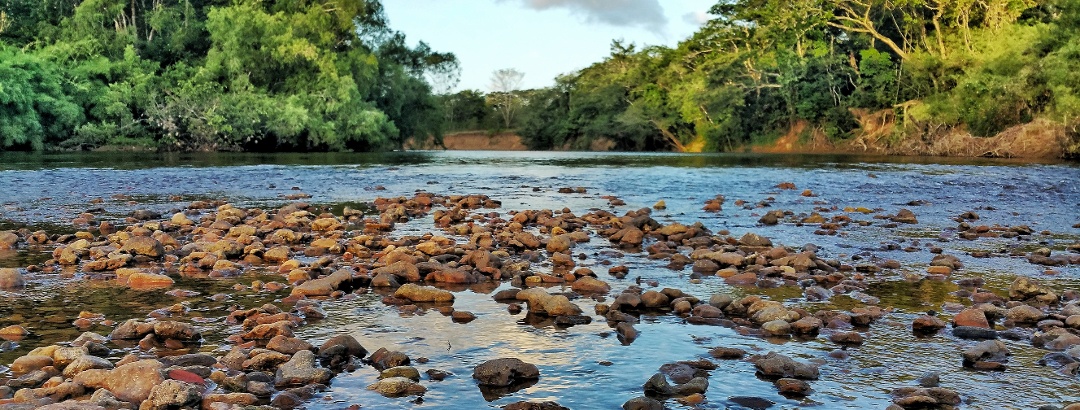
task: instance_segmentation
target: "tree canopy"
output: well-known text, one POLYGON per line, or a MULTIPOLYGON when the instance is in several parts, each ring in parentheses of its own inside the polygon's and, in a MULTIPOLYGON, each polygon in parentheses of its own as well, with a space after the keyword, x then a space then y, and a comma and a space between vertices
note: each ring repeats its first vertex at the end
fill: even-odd
POLYGON ((441 133, 443 113, 425 76, 457 72, 458 64, 454 54, 435 52, 423 42, 410 48, 404 35, 391 29, 379 1, 371 0, 0 0, 0 149, 41 148, 86 149, 108 144, 148 146, 169 150, 366 150, 399 147, 408 137, 441 133))
POLYGON ((787 132, 796 123, 808 124, 811 129, 836 139, 852 137, 862 114, 883 112, 898 122, 897 132, 927 135, 961 127, 978 136, 988 136, 1039 117, 1062 125, 1075 135, 1080 129, 1080 77, 1073 75, 1080 67, 1079 1, 1067 0, 722 0, 710 9, 713 18, 675 47, 641 47, 615 40, 608 57, 580 71, 557 79, 554 87, 542 91, 524 113, 520 131, 530 146, 584 148, 597 139, 608 139, 618 148, 636 150, 667 149, 729 150, 746 143, 787 132))

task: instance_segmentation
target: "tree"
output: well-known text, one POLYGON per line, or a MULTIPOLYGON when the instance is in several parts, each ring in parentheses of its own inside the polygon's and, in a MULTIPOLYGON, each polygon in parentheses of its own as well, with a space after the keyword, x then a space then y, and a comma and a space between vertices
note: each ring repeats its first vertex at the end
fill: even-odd
POLYGON ((493 72, 490 85, 491 93, 490 98, 496 111, 500 113, 505 128, 510 128, 515 115, 523 103, 520 98, 514 93, 518 88, 525 74, 513 68, 506 68, 497 70, 493 72))

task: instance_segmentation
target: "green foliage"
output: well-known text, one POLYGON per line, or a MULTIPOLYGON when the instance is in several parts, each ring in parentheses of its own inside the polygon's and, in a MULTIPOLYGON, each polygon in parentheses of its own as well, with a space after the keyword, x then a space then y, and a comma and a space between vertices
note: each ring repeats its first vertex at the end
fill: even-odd
POLYGON ((9 149, 41 149, 48 144, 54 144, 70 135, 73 129, 84 119, 78 105, 72 101, 56 66, 37 57, 12 48, 0 43, 0 150, 9 149))
POLYGON ((367 150, 397 147, 409 136, 440 135, 443 125, 442 113, 425 78, 428 72, 453 77, 458 63, 453 54, 435 52, 422 42, 416 47, 406 46, 405 36, 390 29, 378 0, 34 0, 0 0, 0 10, 9 20, 0 36, 27 50, 26 55, 6 49, 2 67, 10 71, 4 86, 18 78, 19 95, 7 97, 13 115, 5 116, 5 146, 25 148, 88 149, 104 145, 151 146, 164 150, 367 150), (21 91, 31 87, 36 94, 21 91))
POLYGON ((1075 129, 1080 128, 1080 37, 1080 2, 1073 0, 942 1, 938 0, 863 1, 857 0, 722 0, 710 10, 715 18, 675 48, 653 47, 642 49, 616 41, 608 58, 566 78, 523 114, 527 119, 521 133, 531 147, 586 146, 595 139, 611 139, 619 149, 686 149, 727 150, 786 133, 793 125, 806 123, 815 131, 837 140, 857 134, 860 120, 854 115, 892 109, 905 124, 897 129, 930 134, 958 127, 980 136, 993 135, 1009 127, 1043 117, 1075 129))

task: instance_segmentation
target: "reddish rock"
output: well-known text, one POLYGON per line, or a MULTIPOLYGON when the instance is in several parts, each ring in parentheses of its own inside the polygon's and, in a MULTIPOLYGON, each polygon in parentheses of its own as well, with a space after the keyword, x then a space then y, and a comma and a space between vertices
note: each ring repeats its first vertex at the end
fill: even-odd
POLYGON ((968 308, 958 313, 953 319, 954 326, 964 326, 984 328, 991 328, 985 314, 982 310, 974 308, 968 308))

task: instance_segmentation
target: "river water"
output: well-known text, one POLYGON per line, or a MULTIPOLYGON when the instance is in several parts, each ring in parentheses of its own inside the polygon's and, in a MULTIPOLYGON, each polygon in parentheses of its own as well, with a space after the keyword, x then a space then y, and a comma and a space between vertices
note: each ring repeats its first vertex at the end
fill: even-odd
MULTIPOLYGON (((329 318, 305 325, 297 335, 316 344, 339 333, 352 334, 370 351, 383 347, 430 360, 416 367, 453 372, 445 381, 422 381, 429 391, 421 398, 385 398, 365 389, 379 374, 368 366, 335 377, 330 390, 312 400, 308 408, 341 408, 355 403, 367 408, 495 408, 520 400, 552 400, 573 409, 614 408, 642 393, 641 385, 665 363, 706 358, 715 361, 705 402, 694 407, 667 400, 668 408, 748 408, 745 396, 766 399, 775 408, 885 408, 894 388, 916 385, 914 379, 929 371, 941 371, 941 385, 961 393, 964 408, 1032 408, 1080 401, 1080 381, 1034 364, 1045 353, 1026 342, 1007 342, 1013 355, 1005 372, 977 372, 961 368, 960 352, 975 342, 958 339, 948 333, 918 339, 910 333, 911 320, 929 310, 941 311, 946 302, 972 303, 955 295, 957 278, 983 277, 988 288, 1004 296, 1016 275, 1031 276, 1060 290, 1080 289, 1080 264, 1049 268, 1030 263, 1022 254, 1044 246, 1059 254, 1080 241, 1080 169, 1075 163, 1030 163, 1009 161, 836 156, 708 155, 502 152, 409 152, 378 154, 198 154, 166 156, 142 154, 0 154, 0 230, 23 226, 72 233, 72 219, 89 210, 100 220, 121 220, 136 208, 170 212, 199 199, 223 199, 237 206, 272 208, 291 202, 284 196, 300 193, 311 195, 303 201, 336 209, 424 191, 440 194, 483 194, 503 203, 499 211, 570 208, 577 216, 599 208, 619 215, 665 200, 667 207, 651 214, 658 222, 702 223, 713 232, 728 231, 735 238, 752 231, 795 249, 816 244, 819 257, 853 264, 895 259, 901 267, 876 274, 867 293, 892 311, 865 331, 866 344, 848 349, 845 359, 828 354, 840 348, 823 337, 799 341, 743 336, 726 327, 693 325, 674 315, 643 316, 637 341, 624 346, 599 315, 589 324, 560 329, 549 323, 529 323, 490 297, 510 283, 458 290, 454 308, 476 313, 476 321, 459 325, 434 309, 408 315, 382 303, 375 292, 324 302, 329 318), (781 397, 771 382, 757 378, 751 362, 713 360, 707 352, 715 346, 739 347, 755 355, 774 351, 821 365, 821 379, 810 383, 815 391, 805 400, 781 397), (472 368, 485 360, 512 356, 539 366, 542 378, 533 386, 502 396, 484 396, 471 378, 472 368), (1025 238, 960 239, 955 218, 968 210, 980 214, 976 225, 1029 226, 1036 234, 1025 238), (931 246, 960 258, 966 266, 947 280, 920 279, 932 259, 931 246), (870 222, 867 226, 849 225, 834 235, 817 235, 818 225, 791 222, 812 212, 870 222), (894 214, 904 207, 915 212, 919 224, 894 226, 873 216, 894 214), (759 226, 758 219, 769 210, 787 210, 796 215, 775 226, 759 226), (722 212, 704 212, 702 205, 719 194, 726 198, 722 212), (626 205, 613 206, 605 196, 620 198, 626 205), (794 183, 796 190, 778 189, 781 182, 794 183), (580 188, 584 192, 560 193, 559 188, 580 188)), ((133 291, 76 271, 57 275, 31 275, 25 292, 0 294, 0 327, 20 323, 34 333, 13 350, 0 353, 4 365, 38 345, 67 341, 81 333, 70 324, 81 311, 97 312, 120 322, 178 302, 160 291, 133 291)), ((677 272, 642 252, 615 251, 606 240, 596 236, 572 251, 588 256, 577 265, 591 268, 617 292, 640 281, 679 289, 705 300, 714 293, 757 294, 812 310, 857 308, 865 303, 843 295, 824 302, 806 302, 799 287, 765 289, 732 287, 715 276, 692 280, 689 268, 677 272), (632 273, 623 280, 607 276, 607 263, 627 265, 632 273)), ((200 291, 204 295, 184 302, 205 329, 226 329, 219 316, 229 306, 256 306, 288 295, 231 290, 233 284, 280 278, 256 271, 239 278, 216 280, 181 279, 175 287, 200 291)), ((0 267, 21 267, 47 259, 48 248, 0 254, 0 267)), ((402 225, 390 235, 441 234, 429 217, 402 225)), ((208 338, 203 350, 227 349, 220 339, 208 338)), ((596 302, 583 297, 575 300, 588 315, 596 302)), ((534 264, 534 271, 550 271, 550 266, 534 264)))

